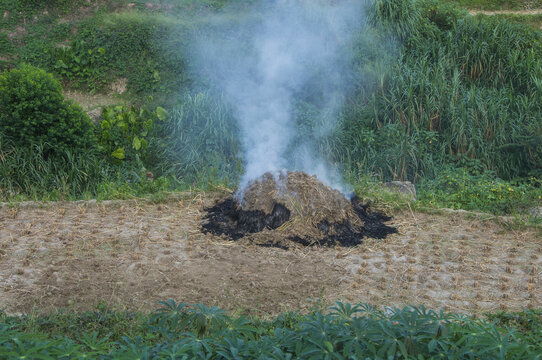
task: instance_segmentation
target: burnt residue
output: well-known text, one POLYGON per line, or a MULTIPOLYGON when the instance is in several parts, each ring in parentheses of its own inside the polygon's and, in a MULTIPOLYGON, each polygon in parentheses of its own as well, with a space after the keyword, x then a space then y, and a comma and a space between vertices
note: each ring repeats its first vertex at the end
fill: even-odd
MULTIPOLYGON (((396 228, 383 224, 392 218, 380 212, 371 210, 368 204, 362 203, 359 198, 355 197, 350 200, 356 214, 363 222, 363 227, 355 226, 348 221, 334 222, 324 220, 315 225, 322 236, 314 239, 297 235, 289 237, 280 242, 272 241, 256 244, 261 246, 288 249, 288 243, 294 243, 304 246, 353 246, 361 244, 364 237, 382 239, 388 235, 397 232, 396 228)), ((266 229, 276 229, 289 220, 291 215, 290 210, 282 204, 276 202, 271 213, 267 215, 264 211, 258 210, 246 211, 241 209, 236 201, 231 197, 206 210, 207 212, 202 225, 202 232, 220 235, 225 235, 234 240, 238 240, 248 234, 258 233, 266 229)))
POLYGON ((364 222, 363 231, 365 236, 369 238, 384 239, 390 234, 397 233, 397 229, 393 227, 389 226, 384 223, 393 219, 381 212, 371 210, 368 204, 363 204, 359 198, 354 196, 351 201, 354 210, 360 219, 364 222))
POLYGON ((291 212, 283 205, 279 203, 275 203, 273 208, 271 214, 265 214, 262 210, 252 211, 244 211, 238 208, 237 215, 237 228, 249 233, 259 232, 266 228, 271 229, 276 229, 290 219, 291 212))
POLYGON ((283 204, 277 203, 274 206, 271 213, 267 214, 263 211, 259 210, 247 211, 241 209, 233 198, 229 198, 206 210, 205 222, 202 226, 203 233, 212 233, 218 235, 226 235, 230 237, 235 241, 247 234, 260 232, 265 229, 276 229, 290 219, 291 212, 283 204))

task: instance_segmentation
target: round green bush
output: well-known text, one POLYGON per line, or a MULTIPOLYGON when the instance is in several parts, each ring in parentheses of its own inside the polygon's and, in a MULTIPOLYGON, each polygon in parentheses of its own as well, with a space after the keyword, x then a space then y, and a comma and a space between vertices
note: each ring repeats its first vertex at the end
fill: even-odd
POLYGON ((69 150, 73 153, 94 147, 96 143, 91 120, 78 105, 64 99, 60 83, 43 70, 27 65, 22 65, 21 67, 0 74, 0 134, 10 139, 18 147, 29 147, 35 144, 46 144, 50 154, 58 154, 69 150))

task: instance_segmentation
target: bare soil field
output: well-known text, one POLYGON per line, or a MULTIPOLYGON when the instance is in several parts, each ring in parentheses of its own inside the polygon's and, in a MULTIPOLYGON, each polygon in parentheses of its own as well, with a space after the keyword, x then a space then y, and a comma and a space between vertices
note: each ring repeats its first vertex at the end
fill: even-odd
POLYGON ((199 225, 205 208, 214 204, 221 195, 185 194, 159 204, 143 201, 88 202, 6 205, 0 208, 0 308, 12 313, 28 312, 33 309, 48 311, 58 306, 78 310, 90 309, 105 301, 114 307, 141 310, 154 310, 157 301, 172 298, 178 301, 215 305, 231 310, 268 314, 289 310, 306 310, 316 306, 324 306, 336 300, 398 306, 409 304, 465 313, 479 313, 501 309, 515 310, 542 306, 542 240, 536 230, 510 230, 493 220, 483 220, 461 212, 453 212, 437 215, 407 211, 396 214, 390 223, 400 231, 382 240, 367 239, 357 247, 301 247, 288 250, 258 246, 242 241, 236 242, 202 233, 199 225))

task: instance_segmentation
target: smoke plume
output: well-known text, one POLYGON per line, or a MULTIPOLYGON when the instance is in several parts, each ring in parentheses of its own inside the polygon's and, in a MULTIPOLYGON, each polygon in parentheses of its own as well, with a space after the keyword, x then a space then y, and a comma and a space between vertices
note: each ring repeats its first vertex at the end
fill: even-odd
POLYGON ((245 162, 245 172, 240 183, 240 190, 250 181, 267 172, 278 172, 283 169, 304 171, 317 175, 319 179, 337 188, 341 182, 337 171, 319 156, 314 141, 329 135, 334 129, 348 80, 349 47, 353 35, 362 29, 362 1, 322 1, 278 0, 264 2, 240 13, 238 8, 235 14, 227 12, 213 19, 210 29, 200 30, 195 39, 196 67, 211 85, 223 92, 235 111, 242 137, 241 141, 245 162), (317 119, 311 123, 319 125, 310 129, 311 137, 300 138, 296 117, 297 104, 301 101, 313 104, 317 119))

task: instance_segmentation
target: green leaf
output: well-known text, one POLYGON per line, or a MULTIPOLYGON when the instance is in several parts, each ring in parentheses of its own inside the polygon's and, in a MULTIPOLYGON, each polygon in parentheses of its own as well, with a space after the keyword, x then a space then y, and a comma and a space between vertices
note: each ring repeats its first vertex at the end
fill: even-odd
MULTIPOLYGON (((151 119, 146 120, 143 124, 143 129, 148 130, 152 129, 153 124, 153 120, 151 119)), ((145 134, 144 136, 146 136, 145 134)))
POLYGON ((122 120, 119 120, 117 123, 117 127, 120 129, 125 131, 128 130, 128 126, 126 122, 122 120))
POLYGON ((136 151, 140 150, 141 146, 141 142, 139 138, 136 136, 135 135, 132 142, 132 146, 136 151))
POLYGON ((109 107, 107 108, 105 108, 102 114, 103 118, 106 119, 112 120, 114 123, 115 119, 115 114, 113 109, 109 107))
POLYGON ((142 149, 146 149, 148 146, 148 142, 144 139, 140 139, 141 143, 141 147, 142 149))
POLYGON ((123 148, 119 148, 117 149, 111 153, 111 156, 117 159, 121 159, 119 160, 125 159, 125 152, 123 148))
POLYGON ((130 122, 130 123, 135 124, 136 122, 136 114, 132 111, 131 110, 128 114, 128 118, 130 122))
POLYGON ((164 121, 168 116, 169 115, 167 111, 163 108, 159 106, 159 107, 156 108, 156 114, 159 120, 164 121))
POLYGON ((60 67, 64 68, 65 69, 69 68, 68 67, 65 63, 64 61, 60 60, 57 61, 57 66, 60 67))
POLYGON ((109 131, 108 130, 104 130, 101 135, 101 138, 102 142, 103 142, 110 139, 111 137, 111 135, 109 131))
POLYGON ((436 340, 434 339, 432 339, 428 344, 428 350, 431 352, 435 351, 435 348, 436 350, 438 344, 436 340))

